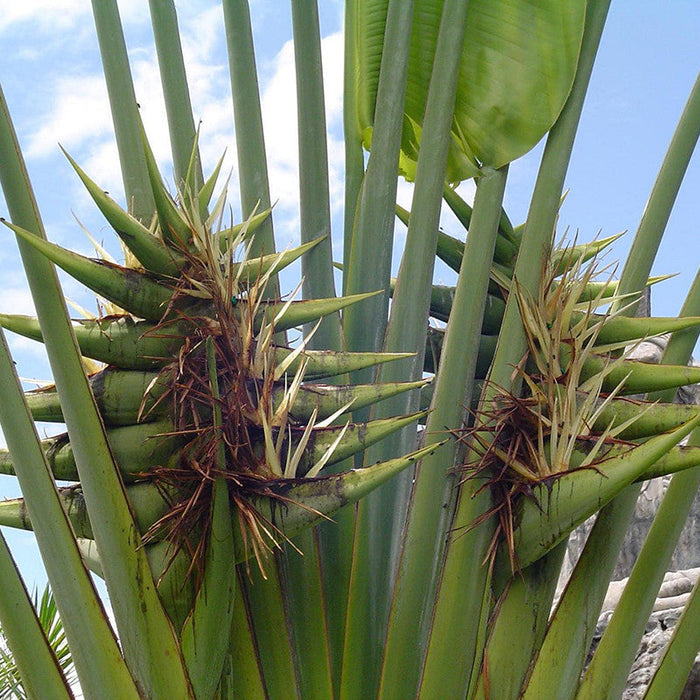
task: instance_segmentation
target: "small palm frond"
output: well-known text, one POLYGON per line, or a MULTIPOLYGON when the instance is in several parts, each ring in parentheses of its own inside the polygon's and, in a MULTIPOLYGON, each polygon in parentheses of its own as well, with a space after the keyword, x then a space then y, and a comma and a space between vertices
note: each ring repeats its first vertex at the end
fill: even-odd
MULTIPOLYGON (((34 592, 33 601, 39 622, 69 685, 73 685, 78 681, 71 654, 53 594, 47 584, 39 600, 38 593, 34 592)), ((8 645, 0 626, 0 700, 24 700, 29 697, 24 687, 19 671, 15 657, 8 645)))

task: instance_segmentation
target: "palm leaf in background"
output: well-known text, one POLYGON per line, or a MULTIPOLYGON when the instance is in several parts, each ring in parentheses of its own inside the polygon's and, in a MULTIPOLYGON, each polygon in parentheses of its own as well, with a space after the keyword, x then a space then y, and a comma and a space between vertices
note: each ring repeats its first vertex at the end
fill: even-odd
MULTIPOLYGON (((47 585, 40 598, 35 592, 32 601, 38 615, 39 623, 65 677, 67 683, 71 685, 75 684, 76 676, 69 647, 55 601, 50 589, 47 585)), ((21 674, 12 651, 8 646, 4 635, 0 627, 0 695, 3 699, 16 698, 24 699, 30 697, 23 686, 21 674)))

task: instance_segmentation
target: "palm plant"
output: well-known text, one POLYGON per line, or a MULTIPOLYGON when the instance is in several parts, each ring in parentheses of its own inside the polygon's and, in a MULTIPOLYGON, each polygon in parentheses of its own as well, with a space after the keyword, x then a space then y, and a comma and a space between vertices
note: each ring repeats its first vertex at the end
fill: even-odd
MULTIPOLYGON (((33 596, 33 604, 37 612, 40 625, 68 683, 73 684, 75 680, 75 674, 69 648, 51 589, 46 585, 40 599, 36 593, 33 596)), ((28 697, 18 668, 15 656, 8 647, 2 630, 0 627, 0 686, 2 690, 0 697, 5 698, 19 698, 23 700, 28 697)))
MULTIPOLYGON (((347 0, 345 20, 345 220, 341 296, 335 296, 317 4, 292 0, 299 117, 301 246, 276 254, 248 3, 223 1, 238 152, 242 223, 228 220, 225 191, 215 199, 220 163, 209 173, 201 161, 172 1, 149 2, 166 104, 177 189, 166 189, 140 122, 116 2, 92 3, 129 206, 121 207, 71 158, 72 166, 125 248, 124 266, 76 255, 46 240, 4 97, 0 114, 0 179, 36 306, 37 319, 0 313, 0 327, 45 342, 56 386, 23 395, 2 335, 0 418, 8 444, 0 468, 17 476, 24 498, 0 504, 0 524, 34 529, 86 697, 401 698, 595 698, 618 696, 698 482, 700 412, 671 405, 675 388, 700 381, 700 372, 686 366, 700 326, 700 292, 696 278, 678 319, 633 317, 700 128, 700 94, 697 83, 683 113, 619 280, 601 272, 594 256, 612 240, 556 248, 553 242, 564 177, 608 5, 607 0, 527 2, 347 0), (674 480, 614 618, 587 671, 581 675, 596 620, 641 480, 676 471, 674 480), (546 135, 547 139, 527 221, 514 227, 502 206, 509 165, 546 135), (54 264, 99 294, 106 312, 102 318, 69 321, 54 264), (568 533, 595 513, 596 525, 555 611, 553 599, 568 533), (626 349, 642 338, 671 332, 662 368, 633 362, 626 349), (399 276, 389 279, 396 215, 409 225, 399 276), (279 271, 301 256, 301 301, 281 289, 279 271), (443 201, 465 227, 465 242, 438 230, 443 201), (87 569, 104 578, 117 626, 113 633, 87 569), (458 273, 455 288, 432 286, 436 255, 458 273), (67 435, 41 442, 33 425, 36 420, 66 422, 67 435), (415 181, 411 213, 396 208, 397 176, 415 181), (477 183, 472 207, 451 186, 469 177, 477 183), (290 345, 286 332, 302 325, 303 339, 290 345), (626 394, 649 394, 657 403, 626 401, 626 394), (87 376, 84 358, 103 363, 87 376), (690 434, 691 448, 674 447, 690 434), (59 490, 55 478, 76 482, 59 490)), ((70 689, 4 545, 0 540, 0 619, 28 695, 70 698, 70 689)), ((650 698, 678 696, 699 643, 694 595, 649 689, 650 698)))

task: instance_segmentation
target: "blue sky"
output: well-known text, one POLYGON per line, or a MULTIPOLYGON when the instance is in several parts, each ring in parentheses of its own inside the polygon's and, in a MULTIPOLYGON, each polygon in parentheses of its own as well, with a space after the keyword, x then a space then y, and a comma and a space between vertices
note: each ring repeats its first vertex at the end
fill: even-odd
MULTIPOLYGON (((670 3, 613 1, 567 178, 568 195, 561 212, 559 230, 578 231, 580 240, 629 230, 610 259, 624 258, 676 123, 700 67, 700 11, 695 0, 674 0, 670 3)), ((88 0, 0 0, 0 80, 20 138, 49 238, 90 255, 92 248, 73 215, 117 257, 120 249, 57 147, 60 142, 93 178, 119 200, 122 191, 108 105, 88 0)), ((298 171, 296 161, 296 115, 289 4, 275 0, 252 0, 251 5, 262 94, 272 194, 277 201, 275 224, 279 248, 298 242, 298 171)), ((192 0, 177 3, 196 119, 202 119, 202 148, 205 170, 210 170, 227 149, 227 168, 232 170, 230 201, 237 212, 235 148, 222 15, 216 2, 192 0)), ((653 272, 680 274, 654 289, 655 314, 676 315, 700 262, 697 203, 700 199, 700 166, 697 157, 690 167, 653 272)), ((137 95, 147 130, 164 174, 170 174, 169 147, 146 0, 119 2, 131 59, 137 95)), ((322 26, 336 259, 340 259, 342 200, 342 1, 320 0, 322 26)), ((3 270, 0 311, 32 313, 32 303, 10 234, 0 231, 0 265, 3 270)), ((524 220, 541 151, 541 146, 511 166, 505 206, 515 224, 524 220)), ((29 586, 44 583, 31 533, 6 533, 29 586)), ((50 379, 40 345, 10 337, 21 377, 50 379)), ((74 283, 66 279, 66 295, 94 312, 94 301, 74 283)), ((0 497, 18 494, 13 478, 0 476, 0 497)), ((435 278, 445 284, 455 281, 444 268, 438 267, 435 278)), ((400 203, 410 207, 410 186, 400 186, 400 203)), ((447 215, 443 223, 447 231, 460 232, 447 215)), ((7 214, 0 194, 0 217, 7 214)), ((467 197, 473 189, 467 183, 462 189, 467 197)))

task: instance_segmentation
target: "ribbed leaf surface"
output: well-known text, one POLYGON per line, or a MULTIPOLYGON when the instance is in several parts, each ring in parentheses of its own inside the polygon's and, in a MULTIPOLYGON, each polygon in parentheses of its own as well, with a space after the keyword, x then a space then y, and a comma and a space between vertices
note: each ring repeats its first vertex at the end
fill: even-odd
MULTIPOLYGON (((571 89, 579 55, 585 12, 585 0, 562 2, 558 0, 470 0, 452 133, 447 179, 457 181, 476 175, 481 164, 498 168, 521 156, 535 146, 555 122, 571 89)), ((415 0, 402 146, 402 170, 410 177, 415 163, 444 0, 415 0)), ((366 147, 370 146, 388 0, 366 0, 357 4, 356 60, 358 80, 357 112, 358 126, 366 147)))

